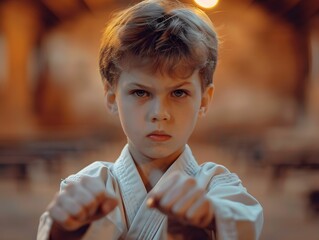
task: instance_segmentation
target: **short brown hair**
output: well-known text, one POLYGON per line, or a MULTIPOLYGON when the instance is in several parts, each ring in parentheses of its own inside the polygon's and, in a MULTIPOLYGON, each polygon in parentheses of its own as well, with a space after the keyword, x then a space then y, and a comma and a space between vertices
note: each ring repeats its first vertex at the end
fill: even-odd
POLYGON ((213 75, 217 61, 217 50, 218 44, 217 37, 212 24, 207 15, 199 9, 183 4, 177 1, 167 0, 145 0, 116 14, 113 19, 109 22, 104 32, 100 51, 99 62, 100 71, 104 85, 114 86, 124 66, 131 63, 127 59, 133 56, 138 58, 142 61, 146 59, 148 64, 153 70, 172 75, 190 75, 198 68, 201 79, 203 88, 212 83, 213 75))

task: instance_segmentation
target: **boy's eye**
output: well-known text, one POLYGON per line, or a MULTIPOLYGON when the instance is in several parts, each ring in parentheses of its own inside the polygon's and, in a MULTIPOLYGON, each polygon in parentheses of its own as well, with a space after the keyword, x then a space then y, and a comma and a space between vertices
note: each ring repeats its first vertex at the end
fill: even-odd
POLYGON ((134 90, 133 93, 134 95, 141 98, 149 96, 149 93, 147 91, 143 90, 134 90))
POLYGON ((178 90, 174 90, 172 93, 172 95, 175 97, 179 97, 177 98, 183 97, 187 95, 186 91, 181 89, 176 89, 178 90))

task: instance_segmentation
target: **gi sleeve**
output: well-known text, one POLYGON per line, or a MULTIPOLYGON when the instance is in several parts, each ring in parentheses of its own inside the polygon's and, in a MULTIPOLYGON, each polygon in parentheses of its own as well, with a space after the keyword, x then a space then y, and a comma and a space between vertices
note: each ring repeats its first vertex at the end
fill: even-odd
POLYGON ((207 195, 211 201, 215 212, 215 219, 217 235, 217 240, 252 240, 259 239, 263 224, 263 210, 260 204, 253 196, 249 194, 237 175, 228 171, 225 167, 211 163, 203 165, 199 174, 199 178, 202 184, 206 185, 207 195))

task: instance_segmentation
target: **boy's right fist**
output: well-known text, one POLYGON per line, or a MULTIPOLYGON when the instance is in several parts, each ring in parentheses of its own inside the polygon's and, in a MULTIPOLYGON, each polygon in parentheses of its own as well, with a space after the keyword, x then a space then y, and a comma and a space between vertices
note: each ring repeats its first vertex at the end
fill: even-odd
POLYGON ((99 219, 111 212, 118 204, 117 199, 106 192, 106 188, 101 179, 99 179, 87 176, 83 176, 79 182, 73 182, 67 185, 61 192, 57 193, 55 197, 48 207, 48 211, 51 217, 57 225, 66 231, 75 231, 86 225, 90 224, 91 222, 99 219))

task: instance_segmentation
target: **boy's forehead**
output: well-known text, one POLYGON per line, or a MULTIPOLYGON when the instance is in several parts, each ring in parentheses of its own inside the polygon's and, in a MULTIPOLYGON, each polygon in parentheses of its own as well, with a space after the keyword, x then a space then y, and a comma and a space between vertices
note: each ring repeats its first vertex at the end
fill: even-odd
POLYGON ((178 81, 184 81, 190 78, 197 69, 190 65, 183 62, 177 62, 169 64, 163 64, 163 62, 158 62, 157 59, 146 57, 139 57, 131 55, 124 58, 121 62, 121 71, 132 72, 137 72, 144 75, 155 75, 167 78, 175 79, 173 80, 178 81))
POLYGON ((167 74, 163 73, 159 71, 154 71, 156 72, 151 71, 147 67, 145 68, 132 68, 123 70, 120 76, 121 81, 122 79, 122 83, 124 86, 133 85, 143 85, 145 86, 152 85, 155 83, 161 83, 161 85, 165 85, 165 87, 173 87, 179 85, 190 84, 194 83, 198 81, 199 83, 199 75, 197 70, 192 73, 194 74, 192 74, 186 78, 184 76, 183 78, 171 76, 167 74))

